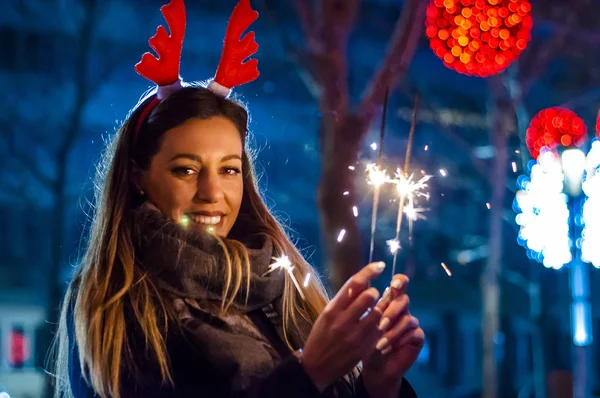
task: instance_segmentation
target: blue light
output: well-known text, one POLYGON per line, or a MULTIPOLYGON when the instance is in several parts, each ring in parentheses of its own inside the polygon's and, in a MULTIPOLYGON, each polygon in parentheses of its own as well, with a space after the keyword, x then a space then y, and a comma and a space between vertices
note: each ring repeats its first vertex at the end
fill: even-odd
POLYGON ((567 198, 563 191, 564 177, 560 160, 553 152, 546 151, 539 157, 537 162, 530 162, 531 177, 521 176, 518 180, 521 188, 516 194, 515 199, 517 203, 513 203, 513 208, 517 214, 515 221, 520 226, 518 243, 525 242, 525 246, 532 251, 527 253, 528 257, 532 258, 549 268, 559 269, 571 261, 570 241, 569 236, 569 210, 567 206, 567 198))
POLYGON ((589 302, 578 301, 572 303, 571 315, 572 319, 572 329, 573 343, 577 346, 585 346, 591 344, 593 340, 591 330, 591 308, 589 302))

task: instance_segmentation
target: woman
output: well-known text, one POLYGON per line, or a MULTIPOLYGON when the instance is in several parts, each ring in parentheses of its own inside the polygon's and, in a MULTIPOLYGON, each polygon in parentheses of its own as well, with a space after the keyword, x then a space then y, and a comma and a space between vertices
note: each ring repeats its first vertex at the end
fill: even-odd
POLYGON ((256 18, 247 0, 238 3, 230 20, 222 59, 214 81, 207 85, 182 85, 168 52, 153 40, 184 41, 177 19, 186 18, 182 0, 174 0, 163 8, 172 36, 161 38, 160 28, 150 44, 162 50, 163 63, 152 65, 143 59, 135 68, 160 86, 136 107, 121 128, 104 156, 93 223, 84 260, 65 297, 58 336, 57 397, 169 398, 174 397, 416 397, 403 376, 416 359, 423 344, 423 332, 408 311, 407 277, 396 275, 390 288, 382 298, 368 283, 383 271, 383 263, 370 264, 350 279, 330 302, 313 269, 302 257, 263 202, 257 190, 250 153, 246 145, 248 114, 242 103, 227 98, 230 88, 257 78, 258 72, 231 61, 257 49, 238 35, 256 18), (294 268, 274 269, 273 258, 286 256, 294 268), (303 280, 308 273, 313 276, 309 285, 298 290, 295 280, 303 280))

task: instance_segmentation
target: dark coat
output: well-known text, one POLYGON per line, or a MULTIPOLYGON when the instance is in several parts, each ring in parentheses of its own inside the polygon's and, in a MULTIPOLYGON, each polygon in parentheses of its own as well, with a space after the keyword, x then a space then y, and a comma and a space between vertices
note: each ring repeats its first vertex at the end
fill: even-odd
MULTIPOLYGON (((156 212, 147 209, 134 215, 139 230, 133 233, 136 244, 136 256, 148 273, 167 294, 171 295, 179 316, 178 322, 167 331, 166 343, 174 385, 161 384, 157 364, 150 357, 140 333, 136 332, 135 322, 127 322, 127 334, 137 370, 134 374, 127 371, 122 372, 121 395, 125 398, 276 397, 341 397, 368 397, 360 376, 339 379, 321 395, 300 363, 281 338, 280 300, 285 274, 275 272, 264 278, 262 271, 268 267, 272 253, 272 244, 263 241, 254 249, 249 249, 253 270, 249 304, 236 302, 230 315, 219 317, 211 309, 220 293, 220 286, 212 286, 218 294, 212 295, 213 290, 202 276, 222 268, 211 244, 205 236, 182 230, 179 226, 171 224, 156 212)), ((71 311, 67 320, 71 353, 69 363, 69 378, 74 398, 91 398, 96 395, 84 380, 78 359, 78 350, 74 337, 74 325, 71 311)), ((411 386, 404 380, 399 398, 417 398, 411 386)), ((303 342, 306 336, 292 336, 292 340, 303 342)))

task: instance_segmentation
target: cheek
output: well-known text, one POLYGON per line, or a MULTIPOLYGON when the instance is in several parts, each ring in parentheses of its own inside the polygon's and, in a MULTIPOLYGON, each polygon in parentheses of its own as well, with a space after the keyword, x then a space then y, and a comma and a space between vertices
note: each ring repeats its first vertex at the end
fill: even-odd
POLYGON ((194 184, 184 181, 168 177, 170 176, 161 175, 153 178, 149 188, 149 196, 154 205, 160 209, 164 214, 174 219, 180 218, 182 214, 192 201, 195 192, 195 188, 194 184))
POLYGON ((243 183, 240 179, 240 181, 231 182, 233 183, 229 186, 228 193, 228 199, 229 205, 234 212, 239 212, 241 205, 243 194, 243 183))

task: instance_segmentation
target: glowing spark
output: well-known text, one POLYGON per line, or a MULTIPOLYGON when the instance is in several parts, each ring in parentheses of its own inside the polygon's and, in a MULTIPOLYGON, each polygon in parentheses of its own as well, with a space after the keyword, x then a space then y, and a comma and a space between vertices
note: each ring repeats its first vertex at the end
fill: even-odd
POLYGON ((374 142, 369 146, 373 149, 371 150, 377 150, 378 147, 376 142, 374 142))
POLYGON ((367 165, 366 169, 367 173, 367 181, 369 185, 373 185, 376 187, 380 186, 389 181, 386 170, 382 170, 376 163, 372 163, 367 165))
POLYGON ((294 267, 288 257, 284 255, 277 258, 274 258, 275 262, 269 265, 269 270, 262 275, 264 276, 279 269, 285 271, 288 275, 294 284, 298 291, 303 301, 305 298, 304 294, 293 273, 294 267))
POLYGON ((183 215, 180 220, 180 223, 184 228, 189 226, 190 220, 189 216, 185 215, 183 215))
POLYGON ((310 273, 307 273, 303 283, 303 285, 305 288, 308 287, 309 282, 311 275, 310 273))
POLYGON ((487 201, 486 206, 488 210, 491 209, 491 204, 488 202, 487 201))
MULTIPOLYGON (((407 218, 409 223, 409 236, 412 240, 413 222, 423 216, 418 216, 424 209, 414 207, 415 198, 422 197, 429 199, 430 195, 429 192, 424 192, 424 189, 427 188, 427 182, 433 177, 430 175, 426 175, 416 181, 413 181, 413 175, 407 176, 399 167, 396 172, 395 177, 391 182, 395 183, 399 195, 397 220, 395 240, 399 242, 400 233, 402 224, 403 214, 407 214, 407 218)), ((397 256, 397 250, 391 252, 394 254, 392 272, 394 275, 397 256)))
POLYGON ((444 262, 442 262, 441 265, 447 274, 448 276, 452 276, 452 273, 451 272, 444 262))
POLYGON ((355 167, 351 165, 352 166, 348 166, 348 170, 349 169, 353 171, 355 170, 355 167))
POLYGON ((358 210, 357 206, 353 206, 352 208, 354 217, 358 217, 358 210))
POLYGON ((444 169, 440 169, 439 172, 443 177, 446 177, 447 175, 447 171, 444 169))
POLYGON ((346 233, 346 231, 347 230, 343 229, 339 232, 338 238, 337 236, 337 241, 340 242, 342 241, 346 233))
POLYGON ((367 183, 374 186, 374 193, 372 206, 371 229, 371 235, 369 257, 369 262, 373 262, 374 242, 377 219, 377 215, 379 200, 380 186, 389 181, 385 170, 381 170, 380 166, 375 163, 367 164, 366 170, 368 175, 367 179, 367 183))
POLYGON ((349 191, 347 191, 343 192, 344 197, 345 196, 348 196, 349 195, 349 191))
POLYGON ((428 151, 428 146, 427 144, 424 148, 425 151, 428 151))
POLYGON ((517 154, 520 154, 520 150, 515 150, 516 155, 517 154))
POLYGON ((401 247, 400 244, 399 240, 395 239, 390 239, 392 240, 387 240, 386 242, 389 247, 390 251, 392 254, 396 254, 400 248, 401 247))
POLYGON ((512 162, 512 169, 515 174, 517 171, 517 166, 516 162, 512 162))

